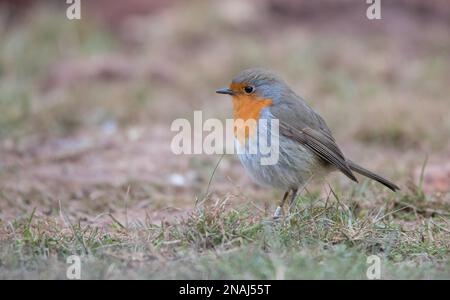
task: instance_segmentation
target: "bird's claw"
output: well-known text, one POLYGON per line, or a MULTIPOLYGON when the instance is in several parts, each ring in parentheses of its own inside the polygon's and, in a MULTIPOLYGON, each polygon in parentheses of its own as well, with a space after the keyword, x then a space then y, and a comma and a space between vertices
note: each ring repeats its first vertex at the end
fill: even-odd
POLYGON ((277 221, 278 220, 280 219, 282 214, 282 210, 281 206, 278 206, 276 209, 276 210, 273 216, 273 219, 277 221))

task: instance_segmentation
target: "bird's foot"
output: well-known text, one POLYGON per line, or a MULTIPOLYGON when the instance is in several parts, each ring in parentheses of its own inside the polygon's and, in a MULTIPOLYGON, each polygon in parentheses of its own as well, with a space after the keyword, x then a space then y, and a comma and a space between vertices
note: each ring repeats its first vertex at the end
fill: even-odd
POLYGON ((277 221, 280 219, 282 214, 282 210, 281 206, 278 206, 276 209, 274 214, 273 217, 274 220, 277 221))

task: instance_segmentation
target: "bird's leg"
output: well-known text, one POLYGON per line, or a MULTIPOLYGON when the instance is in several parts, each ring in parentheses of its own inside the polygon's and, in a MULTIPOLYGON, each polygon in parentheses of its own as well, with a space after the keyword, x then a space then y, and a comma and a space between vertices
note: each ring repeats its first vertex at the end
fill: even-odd
POLYGON ((287 198, 289 194, 290 190, 287 190, 284 195, 279 205, 276 209, 276 210, 273 216, 273 219, 278 220, 281 216, 282 209, 287 198))
POLYGON ((296 197, 297 197, 298 189, 292 189, 292 193, 289 205, 289 214, 291 213, 293 208, 296 197))
POLYGON ((302 186, 298 188, 292 189, 293 193, 290 200, 289 209, 289 214, 291 213, 294 205, 295 200, 299 191, 301 193, 305 190, 309 193, 306 188, 306 187, 308 184, 313 178, 313 176, 310 176, 308 179, 302 186))

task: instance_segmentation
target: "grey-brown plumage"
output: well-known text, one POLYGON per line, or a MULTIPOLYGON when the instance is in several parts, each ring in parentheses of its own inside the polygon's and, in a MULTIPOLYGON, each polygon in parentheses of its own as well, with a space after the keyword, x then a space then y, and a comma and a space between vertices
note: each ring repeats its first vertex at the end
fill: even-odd
MULTIPOLYGON (((357 182, 356 178, 352 171, 353 171, 376 181, 384 185, 393 191, 399 190, 399 187, 390 181, 368 170, 345 158, 332 135, 331 131, 322 117, 318 114, 300 97, 296 94, 276 75, 279 84, 285 86, 285 94, 282 98, 282 102, 269 108, 273 116, 280 120, 280 134, 289 138, 295 140, 308 148, 326 162, 336 168, 352 180, 357 182)), ((266 71, 265 76, 271 79, 271 73, 266 71)))

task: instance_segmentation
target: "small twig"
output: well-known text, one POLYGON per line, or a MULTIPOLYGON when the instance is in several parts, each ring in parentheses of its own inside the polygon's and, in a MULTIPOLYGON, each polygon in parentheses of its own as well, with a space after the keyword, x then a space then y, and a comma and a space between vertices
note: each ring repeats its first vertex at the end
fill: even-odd
POLYGON ((126 194, 125 199, 125 223, 127 230, 129 226, 128 217, 128 203, 129 197, 131 186, 132 185, 128 185, 126 194))
POLYGON ((328 202, 330 198, 332 191, 331 193, 331 188, 328 194, 325 202, 325 207, 324 205, 325 210, 326 210, 328 206, 328 202))
POLYGON ((197 199, 195 203, 194 207, 198 207, 197 206, 199 203, 202 204, 208 195, 209 193, 211 183, 216 171, 217 170, 220 163, 225 155, 225 154, 226 153, 222 154, 214 168, 212 173, 209 179, 209 180, 206 191, 200 201, 197 197, 197 199))
POLYGON ((116 219, 111 213, 108 213, 108 216, 117 224, 123 229, 128 229, 122 224, 121 223, 121 222, 116 219))
POLYGON ((374 220, 374 223, 376 223, 381 220, 388 216, 398 212, 407 208, 409 207, 406 206, 401 208, 400 208, 396 210, 390 212, 382 216, 381 217, 374 220))
POLYGON ((419 183, 419 187, 421 194, 423 191, 423 185, 425 169, 427 164, 428 158, 428 154, 425 158, 424 162, 422 166, 420 176, 419 183))
POLYGON ((430 221, 431 223, 444 231, 448 233, 450 233, 450 230, 438 224, 431 220, 430 221))

